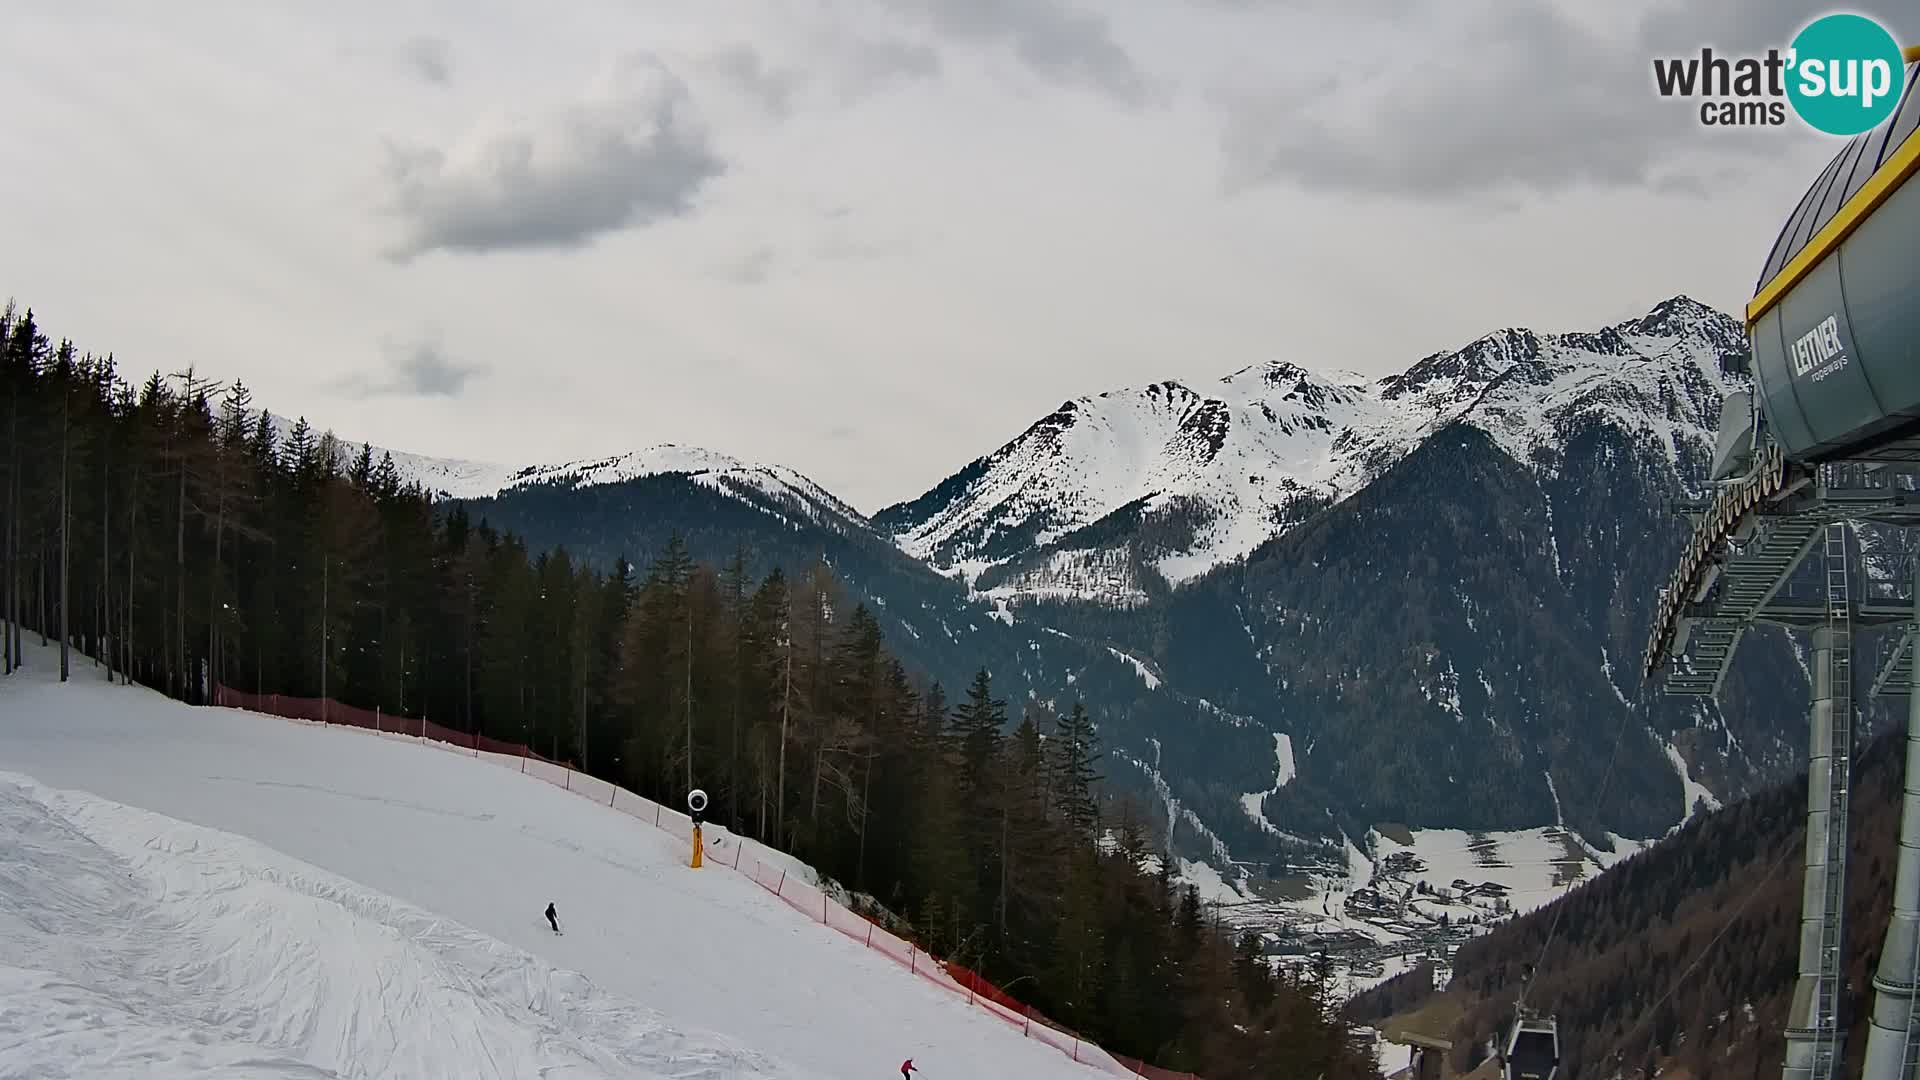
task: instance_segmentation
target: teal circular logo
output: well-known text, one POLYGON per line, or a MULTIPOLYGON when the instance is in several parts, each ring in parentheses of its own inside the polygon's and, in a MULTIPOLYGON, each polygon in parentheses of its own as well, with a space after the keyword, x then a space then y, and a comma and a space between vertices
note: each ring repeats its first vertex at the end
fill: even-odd
POLYGON ((1901 101, 1906 75, 1901 46, 1882 25, 1859 14, 1830 14, 1808 24, 1793 40, 1789 56, 1788 97, 1799 116, 1812 127, 1829 135, 1850 136, 1873 129, 1890 117, 1901 101))

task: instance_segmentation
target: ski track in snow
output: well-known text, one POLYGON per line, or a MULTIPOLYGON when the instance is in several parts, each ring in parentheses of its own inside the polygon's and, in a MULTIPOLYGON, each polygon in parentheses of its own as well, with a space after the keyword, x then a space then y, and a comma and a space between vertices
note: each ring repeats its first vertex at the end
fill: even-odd
MULTIPOLYGON (((493 763, 402 738, 175 703, 144 690, 103 685, 83 660, 73 684, 54 683, 55 650, 29 646, 28 670, 0 684, 0 1075, 48 1077, 424 1077, 831 1078, 889 1074, 908 1055, 943 1074, 1070 1080, 1099 1073, 815 921, 731 869, 689 870, 685 842, 595 802, 493 763), (566 935, 553 935, 540 912, 552 900, 566 935)), ((709 859, 722 860, 734 846, 715 828, 709 859)), ((804 868, 770 855, 770 864, 804 877, 804 868)))
POLYGON ((599 991, 590 981, 454 923, 300 863, 250 841, 78 793, 51 791, 18 774, 0 774, 0 829, 9 839, 0 857, 0 1043, 0 1072, 37 1075, 145 1074, 149 1066, 186 1076, 245 1068, 250 1076, 670 1076, 691 1079, 801 1075, 717 1037, 681 1033, 650 1009, 599 991))

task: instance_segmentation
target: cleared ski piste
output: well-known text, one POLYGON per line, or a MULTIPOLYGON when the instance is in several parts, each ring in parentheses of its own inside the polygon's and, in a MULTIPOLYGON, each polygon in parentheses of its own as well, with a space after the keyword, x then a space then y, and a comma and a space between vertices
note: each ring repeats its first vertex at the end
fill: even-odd
POLYGON ((29 648, 29 669, 0 684, 0 1076, 471 1077, 886 1078, 909 1056, 929 1079, 999 1076, 1084 1080, 1102 1074, 792 908, 732 869, 686 867, 686 844, 627 815, 485 761, 395 738, 226 710, 189 708, 138 688, 106 686, 90 661, 76 659, 74 683, 57 685, 53 650, 29 648), (564 935, 553 935, 541 912, 554 901, 564 935))

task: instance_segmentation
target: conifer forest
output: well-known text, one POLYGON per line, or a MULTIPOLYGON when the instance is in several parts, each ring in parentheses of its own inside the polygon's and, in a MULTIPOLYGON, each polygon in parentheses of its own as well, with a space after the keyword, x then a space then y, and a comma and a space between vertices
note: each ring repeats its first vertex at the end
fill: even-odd
POLYGON ((600 566, 529 546, 451 503, 434 501, 386 456, 268 412, 246 389, 169 359, 144 377, 49 333, 27 309, 0 312, 0 617, 7 674, 32 656, 56 656, 62 679, 136 684, 200 706, 215 689, 328 698, 512 742, 674 806, 702 786, 712 819, 809 861, 935 955, 966 965, 1046 1015, 1115 1051, 1209 1078, 1374 1076, 1372 1056, 1349 1040, 1327 985, 1307 975, 1275 974, 1255 945, 1212 924, 1192 889, 1176 889, 1147 813, 1103 790, 1099 719, 1076 702, 1004 702, 984 668, 966 687, 930 685, 892 656, 870 611, 820 562, 749 576, 747 551, 717 566, 697 562, 678 541, 600 566))

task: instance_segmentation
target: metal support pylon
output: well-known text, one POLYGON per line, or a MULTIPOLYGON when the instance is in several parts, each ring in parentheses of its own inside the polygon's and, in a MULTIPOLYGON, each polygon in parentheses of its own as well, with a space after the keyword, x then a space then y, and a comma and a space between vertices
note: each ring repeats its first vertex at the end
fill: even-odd
POLYGON ((1825 621, 1813 629, 1814 689, 1810 727, 1807 822, 1799 970, 1786 1036, 1788 1044, 1783 1070, 1785 1080, 1830 1080, 1840 1072, 1844 1058, 1841 1018, 1844 960, 1843 920, 1847 861, 1847 822, 1852 743, 1852 600, 1849 588, 1845 523, 1828 524, 1825 539, 1825 621))
MULTIPOLYGON (((1908 707, 1906 753, 1898 856, 1891 911, 1879 965, 1873 983, 1876 993, 1869 1029, 1862 1080, 1913 1080, 1920 1075, 1920 960, 1920 698, 1910 673, 1907 679, 1908 707)), ((1906 567, 1913 586, 1914 619, 1899 647, 1907 651, 1920 636, 1920 557, 1906 567)), ((1912 661, 1895 656, 1895 666, 1912 661)))

